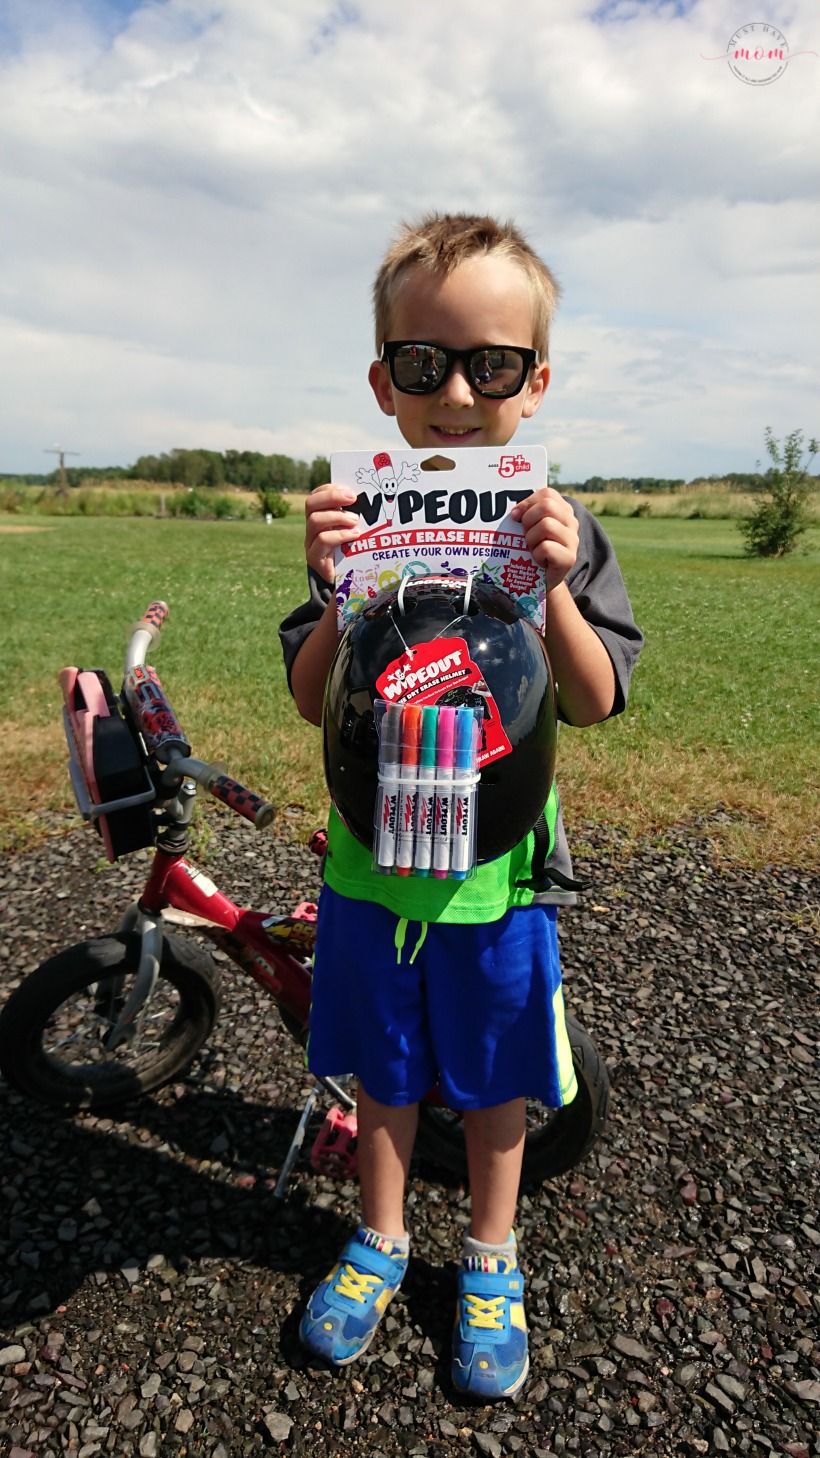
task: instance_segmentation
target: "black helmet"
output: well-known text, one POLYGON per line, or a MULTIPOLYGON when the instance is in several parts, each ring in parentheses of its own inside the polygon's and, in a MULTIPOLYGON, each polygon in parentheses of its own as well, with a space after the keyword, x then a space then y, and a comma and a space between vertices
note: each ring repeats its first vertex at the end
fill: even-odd
POLYGON ((376 687, 387 669, 409 664, 406 649, 437 641, 464 640, 474 669, 468 682, 458 683, 443 673, 440 692, 426 695, 425 703, 483 706, 485 734, 491 720, 500 721, 499 735, 509 747, 490 759, 481 770, 477 809, 477 856, 483 862, 510 851, 536 823, 547 800, 553 779, 557 734, 554 692, 549 662, 542 637, 501 590, 465 578, 433 575, 402 579, 400 586, 380 595, 359 612, 342 637, 328 676, 323 715, 325 771, 331 799, 344 824, 359 841, 371 848, 378 772, 378 743, 373 704, 385 692, 376 687))

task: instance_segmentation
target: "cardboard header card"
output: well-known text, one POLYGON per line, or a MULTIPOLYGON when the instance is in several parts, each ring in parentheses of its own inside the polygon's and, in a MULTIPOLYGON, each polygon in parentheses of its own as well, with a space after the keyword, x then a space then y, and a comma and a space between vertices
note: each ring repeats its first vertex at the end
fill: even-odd
POLYGON ((547 454, 543 445, 525 449, 472 447, 448 453, 400 448, 376 452, 337 452, 331 456, 331 480, 357 491, 359 497, 350 510, 359 513, 362 531, 357 539, 336 549, 335 562, 337 612, 340 631, 370 599, 398 584, 401 576, 422 574, 475 575, 475 580, 500 589, 512 598, 540 632, 544 630, 546 589, 544 574, 527 550, 522 525, 509 516, 512 506, 547 484, 547 454))

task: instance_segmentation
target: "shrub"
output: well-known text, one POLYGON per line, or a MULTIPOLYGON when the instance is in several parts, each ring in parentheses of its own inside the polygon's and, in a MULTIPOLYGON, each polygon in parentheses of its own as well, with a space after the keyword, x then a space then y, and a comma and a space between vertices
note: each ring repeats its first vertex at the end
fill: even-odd
POLYGON ((786 438, 782 446, 774 437, 771 428, 767 427, 765 433, 766 451, 772 463, 754 493, 762 497, 750 516, 739 522, 739 528, 745 539, 747 556, 779 557, 791 552, 808 524, 807 500, 810 487, 807 473, 809 464, 818 450, 818 442, 812 438, 808 444, 808 457, 804 460, 803 431, 794 429, 786 438))
POLYGON ((260 508, 263 515, 269 514, 275 518, 282 518, 289 515, 290 508, 283 495, 277 491, 269 488, 260 488, 258 493, 260 500, 260 508))

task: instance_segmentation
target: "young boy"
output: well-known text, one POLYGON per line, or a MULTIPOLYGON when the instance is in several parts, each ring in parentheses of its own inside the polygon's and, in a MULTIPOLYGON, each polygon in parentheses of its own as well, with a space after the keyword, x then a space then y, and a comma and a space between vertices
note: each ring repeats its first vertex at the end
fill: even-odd
MULTIPOLYGON (((321 1075, 349 1068, 358 1075, 358 1151, 363 1221, 307 1305, 299 1333, 309 1350, 340 1366, 363 1353, 407 1268, 409 1241, 404 1222, 404 1191, 416 1130, 418 1102, 430 1085, 429 1068, 459 1067, 471 1194, 471 1230, 464 1243, 451 1373, 457 1390, 486 1401, 516 1394, 529 1371, 523 1293, 513 1234, 525 1132, 525 1099, 540 1095, 545 1060, 558 1095, 573 1087, 561 996, 555 906, 574 898, 560 888, 571 869, 560 813, 547 866, 557 877, 545 894, 522 889, 515 874, 522 860, 511 852, 508 902, 476 911, 476 881, 469 883, 472 911, 463 916, 458 893, 441 919, 419 927, 413 959, 401 958, 403 884, 398 878, 348 874, 352 838, 333 811, 316 947, 308 1066, 321 1075), (441 1004, 464 1009, 464 1017, 442 1016, 441 1004), (339 1008, 350 1009, 343 1028, 339 1008)), ((382 262, 374 288, 377 357, 367 376, 382 413, 393 417, 412 448, 503 446, 540 407, 549 381, 549 328, 559 292, 553 276, 515 228, 482 216, 434 215, 403 231, 382 262), (502 345, 521 355, 520 368, 492 393, 485 350, 502 345), (432 366, 409 383, 389 344, 411 341, 432 366)), ((642 644, 612 548, 596 521, 582 506, 545 487, 514 507, 534 559, 545 572, 548 592, 545 635, 562 718, 574 725, 594 724, 624 709, 631 672, 642 644)), ((306 555, 311 600, 285 620, 280 630, 292 694, 304 719, 320 725, 324 687, 338 639, 333 590, 334 548, 358 536, 354 491, 328 483, 307 499, 306 555)))

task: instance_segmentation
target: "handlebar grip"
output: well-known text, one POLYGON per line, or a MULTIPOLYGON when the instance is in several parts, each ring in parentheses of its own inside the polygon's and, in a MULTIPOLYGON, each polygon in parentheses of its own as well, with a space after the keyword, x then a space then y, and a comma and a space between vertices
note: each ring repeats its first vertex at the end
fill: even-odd
POLYGON ((163 600, 154 600, 149 605, 139 622, 136 626, 152 629, 158 632, 168 616, 168 606, 163 600))
POLYGON ((163 600, 154 600, 149 604, 141 618, 131 628, 129 637, 133 638, 135 634, 142 632, 147 633, 149 643, 155 643, 159 637, 162 625, 168 617, 169 611, 168 605, 163 600))
POLYGON ((123 684, 123 693, 132 716, 144 739, 148 755, 158 755, 161 759, 171 753, 190 755, 190 747, 166 696, 156 671, 149 665, 137 664, 126 672, 123 684))
POLYGON ((226 774, 218 774, 205 779, 205 785, 212 795, 233 810, 249 820, 260 830, 266 827, 274 819, 275 807, 226 774))

